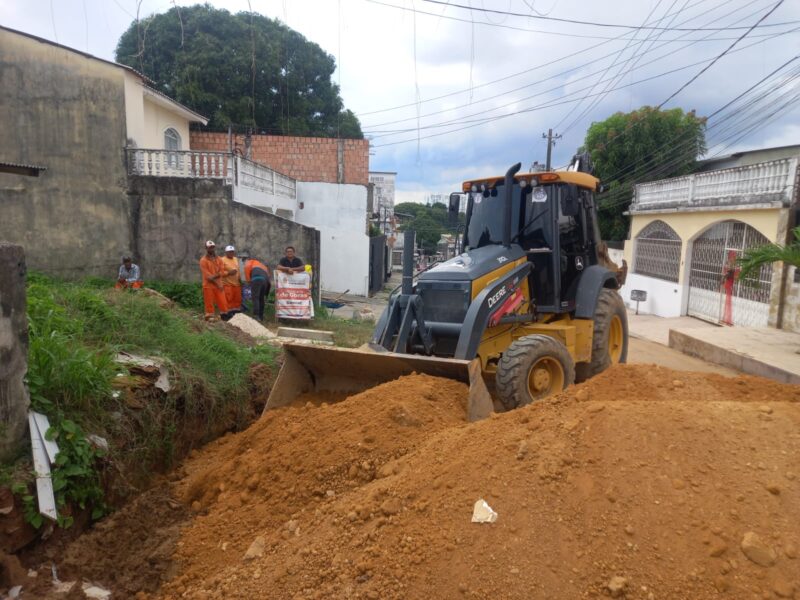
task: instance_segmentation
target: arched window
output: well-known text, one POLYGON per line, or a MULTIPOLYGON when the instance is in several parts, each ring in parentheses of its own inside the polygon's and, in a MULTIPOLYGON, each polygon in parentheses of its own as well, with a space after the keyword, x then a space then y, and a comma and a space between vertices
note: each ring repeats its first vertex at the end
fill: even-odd
POLYGON ((639 274, 677 283, 679 278, 681 246, 681 239, 671 227, 662 221, 656 220, 647 225, 635 238, 633 272, 639 274))
POLYGON ((164 133, 164 139, 165 149, 168 150, 181 151, 181 138, 178 132, 173 128, 167 128, 164 133))

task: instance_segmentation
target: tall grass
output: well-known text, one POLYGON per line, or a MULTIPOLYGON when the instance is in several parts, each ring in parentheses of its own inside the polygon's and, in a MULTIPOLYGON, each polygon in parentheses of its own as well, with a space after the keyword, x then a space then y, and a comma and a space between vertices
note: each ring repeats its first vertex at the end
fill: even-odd
POLYGON ((225 431, 245 425, 254 416, 248 376, 254 362, 273 364, 278 350, 271 347, 245 347, 224 334, 221 326, 211 330, 202 320, 202 313, 187 311, 179 307, 162 309, 156 299, 138 293, 118 292, 93 282, 72 284, 32 272, 28 279, 29 357, 28 381, 33 408, 56 419, 70 419, 81 425, 84 430, 106 436, 112 444, 111 457, 120 463, 121 470, 141 485, 152 471, 166 469, 189 448, 225 431), (114 393, 117 374, 126 370, 113 361, 119 351, 160 358, 168 365, 172 388, 166 396, 155 396, 138 409, 126 405, 125 394, 114 393))

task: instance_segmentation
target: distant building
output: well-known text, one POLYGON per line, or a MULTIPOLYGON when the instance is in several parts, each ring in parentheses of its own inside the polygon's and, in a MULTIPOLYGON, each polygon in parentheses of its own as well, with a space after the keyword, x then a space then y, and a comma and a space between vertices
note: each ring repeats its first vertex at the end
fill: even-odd
POLYGON ((624 300, 630 305, 631 290, 647 291, 647 300, 641 303, 640 311, 666 317, 689 315, 715 323, 739 326, 764 327, 768 326, 800 331, 800 281, 797 269, 778 263, 762 267, 755 282, 727 281, 725 275, 746 250, 771 242, 785 244, 800 219, 799 177, 800 149, 800 145, 749 151, 700 162, 700 171, 690 175, 636 185, 630 209, 632 237, 625 244, 624 255, 629 267, 627 282, 622 291, 624 300))
POLYGON ((387 172, 369 171, 369 181, 374 187, 373 216, 373 221, 380 230, 382 234, 389 236, 393 235, 394 231, 394 212, 395 198, 396 172, 387 172))

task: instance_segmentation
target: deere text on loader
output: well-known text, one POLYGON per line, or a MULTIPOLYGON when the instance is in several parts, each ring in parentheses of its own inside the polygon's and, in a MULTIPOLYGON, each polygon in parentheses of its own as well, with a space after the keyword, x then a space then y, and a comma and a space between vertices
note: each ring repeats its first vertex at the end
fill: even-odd
POLYGON ((265 409, 289 404, 300 393, 312 391, 357 392, 415 371, 457 379, 470 384, 469 419, 485 417, 493 408, 512 409, 552 394, 626 360, 628 341, 626 309, 617 291, 625 278, 608 258, 605 244, 600 240, 594 196, 600 182, 588 172, 588 155, 576 156, 569 170, 519 174, 520 164, 513 165, 504 176, 466 181, 462 187, 468 198, 462 254, 421 273, 414 281, 411 270, 413 247, 405 248, 403 282, 377 323, 369 351, 292 345, 285 346, 285 361, 265 409))

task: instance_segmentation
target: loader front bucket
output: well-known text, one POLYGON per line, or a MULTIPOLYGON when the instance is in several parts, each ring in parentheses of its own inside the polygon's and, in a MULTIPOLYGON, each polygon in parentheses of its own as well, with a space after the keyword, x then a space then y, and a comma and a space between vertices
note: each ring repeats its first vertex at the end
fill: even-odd
POLYGON ((309 392, 328 392, 353 394, 415 372, 458 380, 469 385, 468 420, 473 421, 485 418, 493 411, 493 403, 481 374, 480 363, 477 359, 471 361, 333 347, 293 344, 284 344, 284 361, 266 404, 264 411, 289 405, 300 395, 309 392))

